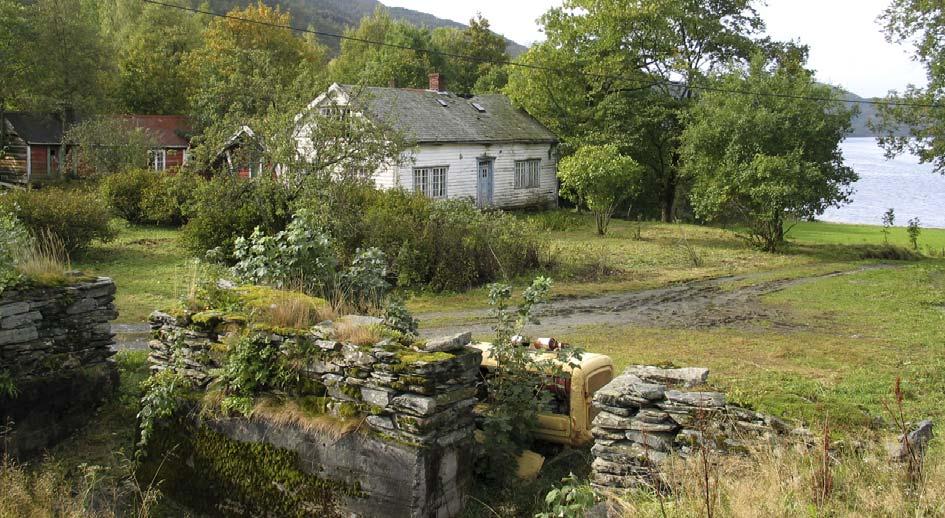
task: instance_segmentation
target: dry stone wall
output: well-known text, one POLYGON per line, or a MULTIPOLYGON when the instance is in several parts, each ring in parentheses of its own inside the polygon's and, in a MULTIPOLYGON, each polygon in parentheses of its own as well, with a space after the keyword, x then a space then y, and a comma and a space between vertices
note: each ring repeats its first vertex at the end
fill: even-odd
MULTIPOLYGON (((155 339, 150 342, 152 370, 176 369, 202 390, 213 381, 215 372, 222 367, 225 355, 219 352, 231 334, 248 332, 283 350, 296 349, 303 341, 310 352, 299 372, 323 397, 327 414, 338 417, 361 419, 356 431, 337 437, 295 425, 267 422, 263 419, 236 417, 206 419, 200 424, 241 443, 265 443, 298 455, 298 469, 348 487, 358 486, 358 495, 344 497, 341 514, 359 516, 458 516, 472 474, 475 391, 482 353, 468 346, 469 333, 434 341, 413 349, 384 340, 368 346, 336 341, 331 323, 300 330, 268 329, 247 329, 242 317, 213 312, 168 314, 159 312, 152 315, 151 324, 155 339)), ((367 317, 348 318, 348 324, 378 325, 381 321, 367 317)))
POLYGON ((671 454, 687 457, 704 448, 721 452, 746 452, 751 442, 803 431, 793 429, 782 420, 727 403, 725 395, 721 392, 692 390, 707 381, 708 369, 664 369, 648 366, 632 366, 595 394, 594 405, 600 411, 593 421, 595 441, 593 448, 592 482, 600 488, 625 489, 642 486, 658 487, 661 483, 660 466, 671 454))
POLYGON ((0 374, 4 390, 0 390, 0 429, 5 433, 1 444, 10 455, 19 458, 31 457, 65 437, 88 420, 101 400, 117 386, 117 373, 111 361, 113 336, 109 322, 118 316, 113 301, 116 287, 110 278, 97 278, 72 285, 51 287, 28 287, 4 291, 0 296, 0 374))

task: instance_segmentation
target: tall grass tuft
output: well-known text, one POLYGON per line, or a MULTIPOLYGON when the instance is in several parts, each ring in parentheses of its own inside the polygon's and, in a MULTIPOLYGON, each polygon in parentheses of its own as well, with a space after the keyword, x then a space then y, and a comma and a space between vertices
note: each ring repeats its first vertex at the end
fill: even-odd
MULTIPOLYGON (((832 451, 830 498, 818 506, 821 496, 810 489, 818 485, 817 474, 822 466, 822 456, 804 447, 784 444, 775 444, 756 447, 746 455, 731 455, 718 460, 713 474, 714 502, 713 515, 720 518, 823 516, 849 518, 865 516, 945 516, 945 450, 940 443, 929 449, 919 491, 903 479, 902 468, 891 464, 883 445, 875 444, 863 450, 844 449, 832 451)), ((673 457, 662 465, 666 482, 673 490, 663 507, 655 494, 649 489, 625 495, 611 495, 610 505, 619 509, 618 516, 651 517, 680 516, 706 516, 705 481, 705 467, 699 455, 693 455, 689 460, 673 457)))
POLYGON ((25 277, 41 285, 54 285, 68 283, 68 277, 67 272, 71 270, 71 261, 63 240, 56 234, 48 230, 41 230, 27 244, 14 251, 14 258, 17 270, 25 277))

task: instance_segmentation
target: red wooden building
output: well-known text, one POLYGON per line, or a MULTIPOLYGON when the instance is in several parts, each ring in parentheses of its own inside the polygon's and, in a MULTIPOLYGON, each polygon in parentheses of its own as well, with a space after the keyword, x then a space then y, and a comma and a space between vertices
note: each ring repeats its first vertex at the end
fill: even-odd
MULTIPOLYGON (((82 121, 74 117, 68 119, 56 114, 21 112, 7 112, 0 121, 3 130, 0 144, 4 148, 0 154, 0 182, 12 184, 38 183, 59 178, 66 174, 76 172, 65 170, 67 162, 66 157, 70 146, 63 145, 63 136, 69 128, 82 121)), ((146 115, 123 115, 115 117, 132 127, 146 130, 155 140, 155 147, 149 151, 149 166, 156 171, 163 171, 185 165, 188 161, 191 128, 185 116, 146 115)))
POLYGON ((62 146, 63 134, 77 120, 65 120, 62 116, 51 114, 19 112, 8 112, 0 122, 3 126, 3 152, 0 158, 0 182, 18 184, 39 182, 60 177, 64 172, 61 168, 65 162, 66 149, 62 146))
POLYGON ((192 130, 186 116, 156 115, 125 115, 118 117, 128 123, 131 127, 147 131, 155 140, 157 147, 149 151, 149 166, 156 171, 163 171, 185 165, 189 159, 190 137, 192 130))

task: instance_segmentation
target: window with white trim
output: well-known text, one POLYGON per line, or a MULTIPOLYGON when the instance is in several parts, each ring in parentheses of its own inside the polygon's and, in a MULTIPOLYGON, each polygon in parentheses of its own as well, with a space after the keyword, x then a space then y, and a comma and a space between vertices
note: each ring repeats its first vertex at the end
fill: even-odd
POLYGON ((447 194, 447 175, 448 167, 427 167, 415 168, 413 174, 413 184, 415 192, 422 193, 427 196, 434 199, 439 199, 446 198, 447 194))
POLYGON ((164 171, 166 168, 166 150, 161 149, 149 150, 149 162, 150 168, 156 171, 164 171))
POLYGON ((540 186, 540 177, 541 159, 529 159, 515 162, 515 175, 514 186, 516 189, 537 188, 540 186))

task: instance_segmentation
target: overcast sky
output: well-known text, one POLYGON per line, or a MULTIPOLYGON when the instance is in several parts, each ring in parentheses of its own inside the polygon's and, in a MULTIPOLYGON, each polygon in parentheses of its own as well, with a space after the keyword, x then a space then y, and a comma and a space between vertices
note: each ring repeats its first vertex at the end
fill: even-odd
MULTIPOLYGON (((799 39, 810 47, 810 66, 815 69, 820 80, 842 85, 849 90, 866 97, 883 95, 890 89, 901 89, 909 83, 925 84, 925 76, 922 68, 910 60, 905 48, 886 43, 875 18, 891 0, 769 0, 768 5, 760 10, 767 24, 769 34, 777 39, 799 39)), ((478 12, 490 20, 495 31, 527 46, 544 38, 536 21, 548 8, 562 4, 560 0, 480 0, 474 1, 414 0, 382 0, 386 5, 410 8, 464 23, 478 12)))

